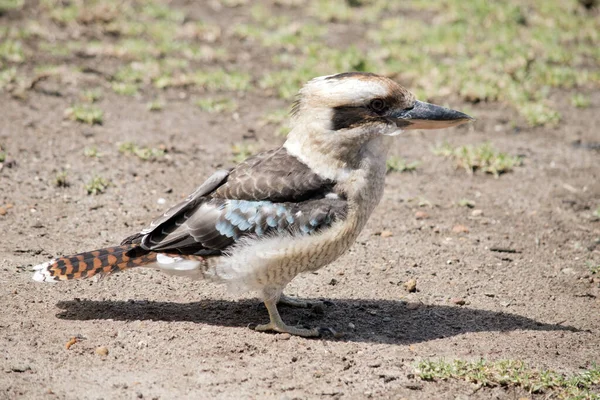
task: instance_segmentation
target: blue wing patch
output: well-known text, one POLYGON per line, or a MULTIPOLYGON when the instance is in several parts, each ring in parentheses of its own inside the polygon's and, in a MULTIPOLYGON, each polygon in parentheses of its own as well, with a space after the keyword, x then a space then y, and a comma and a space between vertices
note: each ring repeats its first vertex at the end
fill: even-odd
POLYGON ((328 227, 336 221, 345 217, 347 212, 347 202, 342 199, 323 198, 294 203, 276 203, 268 201, 233 200, 214 198, 204 202, 174 218, 171 223, 144 237, 142 244, 145 248, 156 251, 168 249, 176 249, 183 252, 196 253, 206 251, 222 251, 243 237, 261 237, 268 235, 290 233, 302 235, 309 235, 328 227))
MULTIPOLYGON (((230 200, 223 203, 221 207, 222 211, 221 216, 215 226, 218 232, 225 236, 232 238, 236 240, 241 236, 245 234, 253 234, 260 237, 268 233, 275 232, 280 233, 287 230, 294 224, 295 220, 292 209, 294 205, 281 204, 277 204, 267 201, 230 200)), ((310 233, 310 231, 306 231, 300 228, 305 233, 310 233)))

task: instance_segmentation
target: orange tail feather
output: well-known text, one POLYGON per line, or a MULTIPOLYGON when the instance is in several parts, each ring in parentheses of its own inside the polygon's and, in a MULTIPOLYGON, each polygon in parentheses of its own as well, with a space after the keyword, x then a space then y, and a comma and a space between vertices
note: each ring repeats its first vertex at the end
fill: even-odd
POLYGON ((33 279, 37 281, 46 282, 52 282, 75 279, 89 278, 97 274, 105 275, 130 268, 147 265, 156 261, 157 253, 151 252, 133 244, 124 245, 106 248, 64 257, 57 258, 36 266, 33 268, 35 272, 33 279))

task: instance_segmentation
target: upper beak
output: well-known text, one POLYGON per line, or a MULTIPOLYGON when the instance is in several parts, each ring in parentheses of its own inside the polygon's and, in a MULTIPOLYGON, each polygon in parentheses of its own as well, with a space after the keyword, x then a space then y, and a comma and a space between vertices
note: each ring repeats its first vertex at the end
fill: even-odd
POLYGON ((464 113, 443 107, 428 103, 419 101, 415 101, 413 108, 405 110, 394 111, 390 116, 397 120, 397 124, 405 130, 416 129, 437 129, 457 126, 467 122, 474 121, 475 119, 464 113))

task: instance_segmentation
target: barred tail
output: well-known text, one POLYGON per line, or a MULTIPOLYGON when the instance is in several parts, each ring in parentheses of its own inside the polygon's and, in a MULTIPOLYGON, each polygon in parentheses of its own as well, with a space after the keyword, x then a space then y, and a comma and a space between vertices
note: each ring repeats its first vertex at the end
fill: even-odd
POLYGON ((33 267, 34 273, 33 279, 40 282, 53 282, 65 280, 88 278, 98 274, 104 275, 130 268, 147 265, 156 261, 158 254, 144 249, 135 244, 128 244, 119 246, 106 248, 65 257, 57 258, 33 267))

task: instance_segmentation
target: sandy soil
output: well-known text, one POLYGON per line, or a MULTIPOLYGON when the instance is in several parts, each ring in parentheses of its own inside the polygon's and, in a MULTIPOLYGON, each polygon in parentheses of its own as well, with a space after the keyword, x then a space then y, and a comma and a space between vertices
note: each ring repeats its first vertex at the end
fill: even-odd
MULTIPOLYGON (((64 120, 63 112, 75 95, 66 88, 60 97, 31 92, 25 101, 0 93, 0 142, 11 160, 0 171, 0 204, 6 212, 0 216, 0 348, 0 398, 96 399, 299 398, 408 398, 412 399, 517 398, 527 395, 515 389, 480 389, 467 382, 426 382, 415 377, 415 364, 422 359, 520 359, 536 367, 572 373, 600 360, 600 279, 587 266, 600 264, 600 219, 592 215, 600 200, 600 153, 588 145, 598 143, 600 93, 590 93, 592 108, 564 113, 565 121, 557 128, 515 129, 507 122, 515 119, 514 111, 497 104, 468 105, 478 119, 473 126, 440 132, 412 133, 399 137, 392 153, 422 163, 415 173, 390 174, 382 203, 349 253, 317 273, 298 277, 288 288, 288 294, 326 301, 323 310, 280 309, 288 323, 330 326, 346 335, 312 340, 251 331, 247 324, 267 322, 265 307, 253 296, 232 297, 220 286, 163 275, 153 270, 133 270, 101 280, 48 285, 32 282, 29 267, 52 257, 115 244, 197 187, 216 167, 231 165, 231 144, 245 140, 263 149, 277 145, 272 131, 261 126, 260 118, 266 110, 290 105, 253 93, 238 96, 239 118, 208 115, 186 101, 170 101, 161 113, 148 113, 144 99, 133 99, 107 94, 98 105, 105 110, 104 125, 91 127, 64 120), (490 140, 505 152, 524 155, 524 165, 498 178, 456 170, 452 162, 431 154, 430 147, 444 140, 456 145, 490 140), (167 156, 152 163, 118 153, 116 143, 126 140, 168 149, 167 156), (103 195, 88 196, 82 187, 95 173, 111 180, 112 185, 103 195), (61 189, 54 185, 55 175, 65 169, 72 185, 61 189), (84 156, 83 148, 94 145, 103 154, 98 160, 84 156), (463 198, 473 199, 480 213, 456 204, 463 198), (417 278, 417 292, 407 293, 402 283, 417 278), (100 345, 109 349, 106 357, 94 353, 100 345), (81 338, 67 351, 65 345, 71 337, 81 338), (468 232, 454 233, 455 225, 466 225, 468 232), (417 220, 415 211, 424 211, 429 217, 417 220), (388 237, 377 235, 383 230, 394 233, 388 237)), ((555 92, 552 100, 569 108, 565 93, 555 92)), ((465 105, 454 101, 451 105, 458 109, 465 105)))

